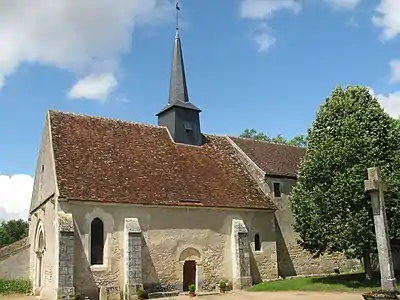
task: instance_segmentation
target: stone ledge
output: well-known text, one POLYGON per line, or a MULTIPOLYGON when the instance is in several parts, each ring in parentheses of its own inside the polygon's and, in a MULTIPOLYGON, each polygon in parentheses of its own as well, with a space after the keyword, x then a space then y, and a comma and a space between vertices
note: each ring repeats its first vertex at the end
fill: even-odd
POLYGON ((178 291, 172 291, 168 292, 158 292, 150 293, 148 294, 149 298, 150 299, 163 298, 170 297, 174 297, 179 296, 180 292, 178 291))
POLYGON ((139 222, 138 218, 125 218, 125 231, 128 233, 141 233, 140 223, 139 222))
POLYGON ((68 232, 73 233, 74 231, 74 224, 72 214, 61 212, 58 213, 59 232, 63 232, 67 233, 68 232))

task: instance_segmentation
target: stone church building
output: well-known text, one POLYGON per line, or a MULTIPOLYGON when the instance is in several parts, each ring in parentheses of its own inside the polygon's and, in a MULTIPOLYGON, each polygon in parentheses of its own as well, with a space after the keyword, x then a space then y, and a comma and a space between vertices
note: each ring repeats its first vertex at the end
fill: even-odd
POLYGON ((158 126, 104 118, 49 111, 46 115, 36 172, 29 219, 30 233, 26 248, 29 277, 32 281, 35 293, 45 299, 54 299, 78 293, 94 298, 115 292, 129 294, 140 284, 149 291, 187 291, 190 284, 194 283, 198 291, 213 289, 224 278, 233 289, 240 289, 268 279, 306 274, 331 273, 335 269, 350 270, 359 266, 339 255, 328 255, 315 259, 297 245, 288 196, 294 183, 299 162, 305 151, 301 148, 232 137, 204 134, 200 125, 200 109, 191 102, 188 95, 180 38, 177 31, 174 43, 168 104, 157 113, 158 126))

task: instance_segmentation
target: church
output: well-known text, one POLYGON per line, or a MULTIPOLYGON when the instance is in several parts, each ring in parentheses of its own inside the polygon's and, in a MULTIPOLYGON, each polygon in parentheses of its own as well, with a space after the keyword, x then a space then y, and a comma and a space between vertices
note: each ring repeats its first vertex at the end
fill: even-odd
POLYGON ((233 137, 202 133, 200 119, 201 109, 190 101, 185 73, 180 36, 177 29, 174 43, 168 103, 156 115, 159 121, 157 126, 113 119, 81 115, 50 110, 46 114, 36 171, 29 217, 29 236, 26 251, 29 262, 27 268, 35 294, 44 299, 68 298, 77 293, 93 299, 111 299, 112 294, 124 295, 126 300, 140 285, 149 292, 187 291, 189 285, 194 284, 198 292, 214 289, 221 280, 227 280, 231 289, 243 289, 261 281, 299 275, 331 273, 337 268, 341 271, 349 271, 359 267, 358 262, 347 260, 340 253, 314 258, 298 246, 296 233, 292 229, 293 218, 288 197, 296 179, 297 168, 306 149, 233 137))

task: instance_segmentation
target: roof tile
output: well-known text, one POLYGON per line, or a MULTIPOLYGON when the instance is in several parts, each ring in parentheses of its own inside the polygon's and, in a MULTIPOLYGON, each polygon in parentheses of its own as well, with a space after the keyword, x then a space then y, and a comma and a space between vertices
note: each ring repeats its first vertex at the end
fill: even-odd
POLYGON ((86 116, 50 111, 50 119, 57 178, 61 197, 77 200, 123 203, 183 206, 228 207, 266 209, 275 209, 274 204, 261 190, 237 157, 233 148, 225 137, 210 135, 204 135, 207 141, 202 147, 177 144, 172 141, 165 127, 154 126, 103 118, 86 116))
POLYGON ((306 148, 271 143, 249 139, 242 138, 230 137, 246 154, 249 158, 261 168, 267 175, 272 176, 293 178, 297 178, 297 172, 301 159, 305 154, 306 148))

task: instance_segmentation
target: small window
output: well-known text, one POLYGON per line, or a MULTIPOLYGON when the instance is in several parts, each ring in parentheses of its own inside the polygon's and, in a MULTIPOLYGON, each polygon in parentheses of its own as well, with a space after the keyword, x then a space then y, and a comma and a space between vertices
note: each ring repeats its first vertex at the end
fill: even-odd
POLYGON ((254 238, 255 250, 256 251, 260 251, 261 249, 261 243, 259 234, 255 234, 254 238))
POLYGON ((103 221, 98 218, 96 218, 92 221, 91 226, 91 255, 90 257, 91 261, 91 265, 102 265, 103 263, 104 249, 104 226, 103 221))
POLYGON ((277 182, 275 182, 274 184, 273 182, 274 196, 275 197, 281 197, 281 184, 277 182))
POLYGON ((185 123, 184 126, 186 131, 193 131, 192 124, 190 123, 185 123))
POLYGON ((41 172, 44 172, 44 165, 41 165, 41 172))

